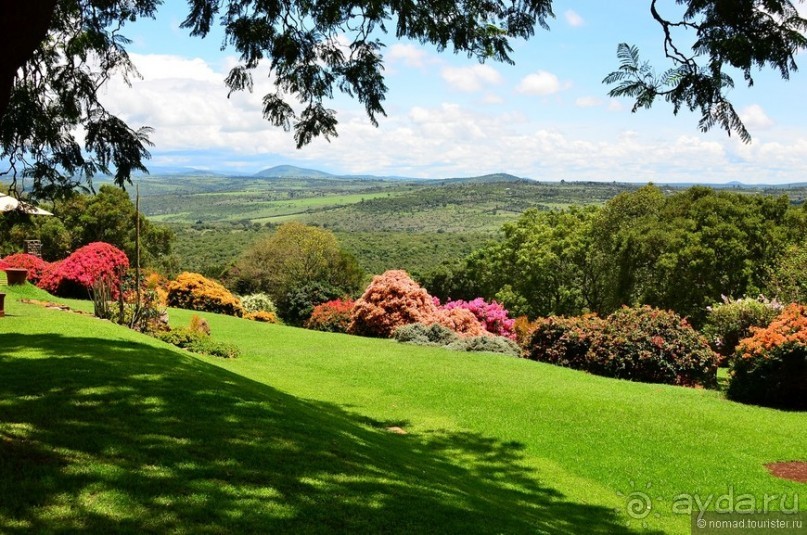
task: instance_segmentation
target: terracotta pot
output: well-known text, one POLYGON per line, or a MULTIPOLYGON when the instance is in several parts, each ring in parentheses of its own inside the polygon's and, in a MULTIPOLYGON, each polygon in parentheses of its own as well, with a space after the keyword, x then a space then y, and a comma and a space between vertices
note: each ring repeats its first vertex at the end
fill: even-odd
POLYGON ((4 293, 0 293, 0 317, 1 317, 5 316, 4 305, 4 301, 6 294, 4 293))
POLYGON ((6 272, 8 281, 8 285, 20 285, 24 284, 27 278, 28 270, 21 268, 9 268, 4 270, 6 272))

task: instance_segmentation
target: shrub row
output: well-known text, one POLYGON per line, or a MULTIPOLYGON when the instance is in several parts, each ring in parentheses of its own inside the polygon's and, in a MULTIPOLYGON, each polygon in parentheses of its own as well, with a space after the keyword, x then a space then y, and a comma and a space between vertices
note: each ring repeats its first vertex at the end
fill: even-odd
POLYGON ((396 329, 393 334, 393 338, 400 342, 424 346, 443 347, 450 350, 458 351, 491 352, 504 354, 516 357, 520 356, 521 351, 517 344, 505 337, 490 335, 464 337, 459 335, 449 328, 437 323, 427 325, 420 323, 415 323, 402 326, 396 329))

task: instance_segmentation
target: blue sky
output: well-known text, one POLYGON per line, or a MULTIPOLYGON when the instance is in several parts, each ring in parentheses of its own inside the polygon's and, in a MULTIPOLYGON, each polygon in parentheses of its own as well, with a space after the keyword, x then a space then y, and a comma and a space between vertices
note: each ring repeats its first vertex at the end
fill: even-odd
POLYGON ((360 104, 340 96, 328 106, 338 111, 339 137, 330 142, 320 139, 297 151, 291 135, 264 122, 260 112, 260 98, 271 86, 266 70, 259 72, 254 94, 228 95, 222 79, 236 60, 233 50, 221 50, 221 33, 200 41, 178 27, 185 15, 185 2, 166 2, 155 21, 139 21, 126 27, 123 33, 134 41, 128 49, 143 77, 130 88, 116 81, 104 91, 103 102, 133 124, 155 127, 152 167, 181 166, 246 173, 285 163, 343 174, 370 174, 438 178, 504 172, 541 180, 598 180, 719 183, 737 180, 749 183, 807 182, 807 108, 801 103, 807 88, 806 72, 798 71, 786 83, 773 71, 758 72, 753 89, 744 87, 739 72, 731 98, 755 138, 748 146, 718 130, 703 135, 697 128, 697 116, 684 111, 675 117, 666 102, 633 114, 628 100, 611 100, 601 79, 617 67, 616 48, 620 41, 638 45, 645 59, 660 60, 662 33, 649 14, 648 0, 570 1, 556 0, 549 33, 538 28, 533 39, 513 43, 515 66, 492 62, 480 64, 475 60, 389 37, 385 41, 386 80, 389 90, 385 104, 388 116, 374 129, 360 104))

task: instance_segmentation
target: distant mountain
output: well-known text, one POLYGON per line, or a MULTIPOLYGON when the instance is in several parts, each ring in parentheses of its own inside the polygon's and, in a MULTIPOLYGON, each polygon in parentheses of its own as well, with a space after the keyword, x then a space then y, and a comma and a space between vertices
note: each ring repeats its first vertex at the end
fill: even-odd
POLYGON ((133 173, 133 175, 140 176, 169 176, 173 175, 192 176, 221 176, 220 173, 213 171, 189 167, 169 166, 148 166, 149 172, 148 174, 140 172, 133 173))
POLYGON ((507 182, 521 182, 529 180, 529 179, 519 177, 505 173, 494 173, 496 174, 491 174, 473 177, 450 178, 437 181, 441 183, 464 184, 484 183, 507 182))
POLYGON ((264 178, 293 178, 297 177, 304 178, 336 178, 335 176, 329 173, 317 170, 307 169, 289 165, 279 165, 255 173, 253 176, 264 178))

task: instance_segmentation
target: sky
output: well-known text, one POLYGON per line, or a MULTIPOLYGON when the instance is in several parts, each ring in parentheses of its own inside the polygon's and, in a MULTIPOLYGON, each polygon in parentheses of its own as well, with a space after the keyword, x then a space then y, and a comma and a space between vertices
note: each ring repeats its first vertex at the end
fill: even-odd
MULTIPOLYGON (((724 183, 732 181, 760 184, 807 182, 807 65, 784 82, 776 71, 757 71, 753 88, 747 88, 738 72, 730 97, 754 139, 748 145, 718 129, 702 134, 697 127, 698 116, 685 110, 674 116, 671 106, 660 99, 653 108, 632 113, 630 99, 611 99, 602 79, 619 66, 615 51, 620 42, 638 45, 643 57, 665 69, 668 65, 661 60, 663 33, 649 13, 649 0, 555 0, 550 32, 538 28, 532 39, 512 42, 515 65, 479 61, 385 35, 386 115, 377 127, 372 126, 361 104, 341 95, 325 105, 338 111, 338 136, 329 142, 322 138, 296 150, 292 133, 270 125, 261 116, 261 97, 272 88, 267 68, 258 70, 254 92, 228 95, 223 79, 238 60, 234 49, 221 50, 222 34, 219 30, 205 39, 193 38, 179 26, 186 14, 186 2, 168 0, 155 19, 127 24, 122 33, 133 41, 127 48, 142 77, 128 86, 116 79, 101 92, 104 104, 134 127, 146 125, 154 127, 151 167, 186 167, 247 175, 275 165, 293 165, 335 173, 434 178, 473 176, 502 172, 539 180, 579 180, 672 183, 724 183)), ((807 53, 800 54, 800 63, 807 64, 807 53)), ((807 4, 800 4, 801 12, 807 16, 807 4)))

